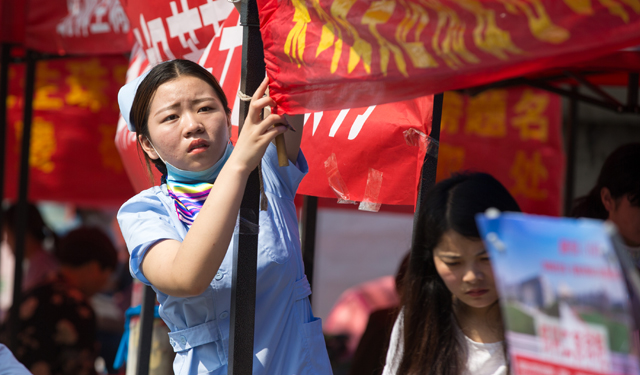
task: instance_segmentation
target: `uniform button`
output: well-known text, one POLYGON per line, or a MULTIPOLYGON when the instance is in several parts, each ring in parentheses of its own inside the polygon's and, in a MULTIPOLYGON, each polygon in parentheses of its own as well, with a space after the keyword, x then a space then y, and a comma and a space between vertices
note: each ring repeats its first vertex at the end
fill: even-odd
POLYGON ((180 342, 182 345, 186 345, 186 340, 185 336, 181 336, 180 338, 180 342))
POLYGON ((229 315, 227 311, 223 311, 225 312, 222 312, 219 316, 220 319, 226 319, 229 315))
POLYGON ((225 276, 220 272, 218 271, 215 276, 215 280, 219 281, 220 280, 225 276))

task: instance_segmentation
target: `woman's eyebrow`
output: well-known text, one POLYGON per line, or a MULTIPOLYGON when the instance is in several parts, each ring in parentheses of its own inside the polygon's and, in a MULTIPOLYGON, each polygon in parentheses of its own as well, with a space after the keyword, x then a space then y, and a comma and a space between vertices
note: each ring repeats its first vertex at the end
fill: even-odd
POLYGON ((476 254, 476 256, 480 256, 485 254, 487 253, 486 249, 484 249, 480 251, 476 254))
MULTIPOLYGON (((165 111, 176 108, 180 106, 180 102, 178 102, 162 108, 157 111, 154 115, 155 116, 165 111)), ((194 105, 207 101, 215 101, 215 97, 202 97, 204 98, 200 98, 192 100, 191 103, 194 105)))
POLYGON ((155 116, 156 116, 160 113, 166 111, 180 106, 180 103, 175 103, 168 106, 162 108, 157 111, 154 115, 155 116))
POLYGON ((436 256, 443 258, 447 258, 458 259, 462 257, 458 255, 448 254, 441 254, 436 256))

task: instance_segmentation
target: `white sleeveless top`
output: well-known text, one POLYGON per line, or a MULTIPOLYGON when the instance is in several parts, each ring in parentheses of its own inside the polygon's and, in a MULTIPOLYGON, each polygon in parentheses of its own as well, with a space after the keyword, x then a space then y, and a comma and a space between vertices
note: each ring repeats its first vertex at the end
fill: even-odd
MULTIPOLYGON (((479 343, 472 340, 463 334, 465 339, 468 356, 463 375, 507 375, 507 365, 504 357, 503 342, 489 343, 479 343)), ((403 314, 401 311, 394 325, 392 332, 383 375, 398 375, 398 370, 403 352, 403 327, 404 321, 403 314)))

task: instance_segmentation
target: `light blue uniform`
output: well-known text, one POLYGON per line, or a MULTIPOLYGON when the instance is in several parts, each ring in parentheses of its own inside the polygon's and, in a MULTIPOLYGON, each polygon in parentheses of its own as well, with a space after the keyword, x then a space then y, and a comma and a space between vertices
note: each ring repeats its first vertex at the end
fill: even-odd
MULTIPOLYGON (((269 145, 262 163, 264 189, 268 199, 268 211, 259 213, 259 238, 257 267, 256 304, 253 374, 299 375, 306 374, 332 374, 321 327, 321 320, 313 317, 308 297, 311 292, 303 267, 294 198, 298 185, 309 169, 301 151, 295 166, 279 167, 275 146, 269 145)), ((159 313, 170 329, 170 342, 176 353, 174 364, 174 374, 227 374, 233 250, 235 235, 219 270, 205 292, 195 297, 183 298, 166 295, 155 288, 160 304, 159 313)), ((160 239, 183 240, 188 229, 178 218, 173 201, 167 194, 166 184, 142 191, 123 205, 118 214, 119 224, 131 255, 130 269, 133 276, 152 286, 142 273, 140 266, 146 250, 160 239)))
POLYGON ((31 375, 31 372, 15 358, 9 349, 4 345, 0 343, 0 375, 31 375))

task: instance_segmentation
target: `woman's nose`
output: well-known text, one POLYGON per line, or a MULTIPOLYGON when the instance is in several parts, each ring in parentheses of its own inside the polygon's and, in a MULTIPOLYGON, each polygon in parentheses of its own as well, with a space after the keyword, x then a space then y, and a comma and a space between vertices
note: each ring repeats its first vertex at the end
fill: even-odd
POLYGON ((185 122, 184 127, 184 133, 185 137, 195 134, 200 133, 204 131, 204 126, 197 118, 194 114, 189 113, 182 117, 185 122))
POLYGON ((476 267, 470 267, 470 268, 466 270, 465 275, 464 273, 462 282, 473 283, 483 280, 484 279, 484 275, 482 271, 478 268, 476 267))

